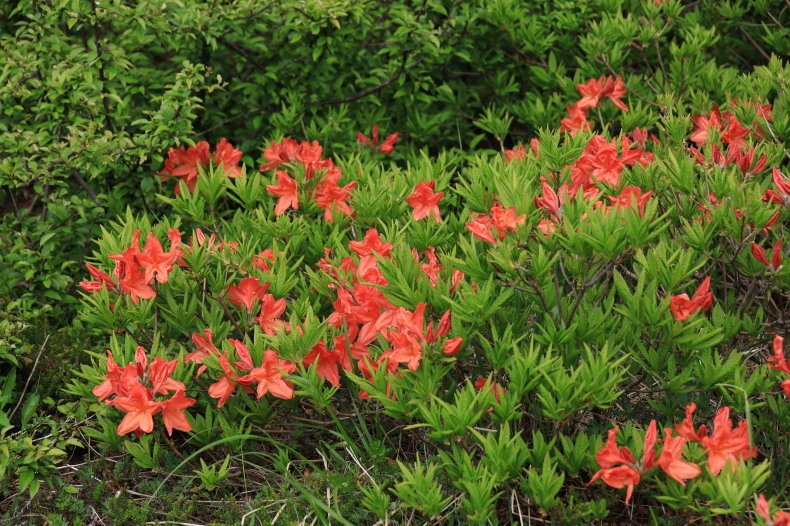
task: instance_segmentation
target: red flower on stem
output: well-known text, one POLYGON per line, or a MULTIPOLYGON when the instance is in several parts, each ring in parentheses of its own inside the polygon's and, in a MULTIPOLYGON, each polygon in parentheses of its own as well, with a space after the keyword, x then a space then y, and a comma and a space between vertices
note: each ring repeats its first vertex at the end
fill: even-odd
POLYGON ((596 460, 601 468, 586 485, 588 486, 600 478, 608 485, 617 489, 627 488, 625 503, 629 502, 632 495, 634 486, 640 482, 640 473, 648 470, 656 464, 656 455, 654 448, 657 437, 656 422, 652 419, 644 438, 643 449, 643 454, 641 462, 637 463, 631 451, 626 447, 617 448, 616 437, 619 430, 617 426, 609 431, 606 445, 596 454, 596 460))
MULTIPOLYGON (((790 375, 790 364, 785 357, 783 349, 784 338, 776 335, 773 341, 773 356, 768 360, 769 368, 773 370, 778 370, 790 375)), ((790 379, 787 379, 780 384, 787 397, 790 397, 790 379)))
POLYGON ((758 500, 755 511, 759 516, 765 520, 768 526, 790 526, 790 513, 782 511, 778 511, 772 516, 770 512, 770 506, 763 494, 759 494, 758 500))
POLYGON ((413 216, 414 220, 420 220, 428 216, 432 213, 436 222, 441 222, 440 213, 438 205, 444 194, 443 192, 434 192, 436 182, 432 180, 428 182, 422 181, 416 185, 413 193, 406 198, 407 203, 413 208, 413 216))
POLYGON ((765 251, 761 246, 756 243, 752 243, 751 248, 752 254, 756 260, 765 265, 772 271, 778 270, 782 263, 782 242, 780 238, 775 244, 772 250, 772 256, 770 262, 768 259, 765 251))
POLYGON ((357 139, 359 144, 371 147, 384 154, 390 154, 394 149, 394 145, 398 137, 398 133, 394 133, 390 135, 379 145, 379 134, 378 125, 374 124, 372 128, 371 139, 369 139, 360 132, 356 132, 357 139))
POLYGON ((670 309, 676 321, 682 321, 699 310, 705 311, 711 309, 713 296, 710 290, 710 277, 707 277, 700 285, 697 290, 691 298, 685 293, 671 297, 670 309))
POLYGON ((266 190, 271 194, 280 198, 275 207, 275 216, 281 215, 290 208, 297 210, 299 209, 298 193, 297 182, 293 179, 285 171, 277 171, 278 185, 267 185, 266 190))
POLYGON ((237 285, 231 285, 228 290, 228 295, 231 297, 230 302, 237 306, 244 306, 248 312, 252 311, 252 307, 255 302, 262 300, 270 285, 268 282, 261 285, 260 280, 256 277, 249 277, 244 279, 237 285))

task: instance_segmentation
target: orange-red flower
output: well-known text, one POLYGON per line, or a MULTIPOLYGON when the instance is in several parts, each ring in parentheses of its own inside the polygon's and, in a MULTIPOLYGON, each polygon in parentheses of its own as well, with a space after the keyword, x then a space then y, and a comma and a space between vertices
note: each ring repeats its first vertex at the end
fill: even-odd
POLYGON ((782 241, 780 238, 774 245, 772 252, 772 256, 770 262, 768 259, 765 251, 761 246, 756 243, 752 243, 751 248, 752 255, 760 262, 767 266, 770 270, 774 271, 778 270, 782 263, 782 241))
POLYGON ((324 217, 328 222, 332 223, 334 218, 334 211, 341 212, 344 216, 350 216, 353 212, 353 208, 346 202, 351 196, 351 191, 357 186, 357 181, 353 181, 341 187, 337 184, 342 176, 341 170, 336 166, 326 171, 321 181, 316 188, 315 193, 315 203, 324 210, 324 217))
POLYGON ((295 364, 279 358, 273 350, 267 349, 264 353, 263 361, 262 365, 251 370, 248 375, 239 378, 239 382, 243 382, 248 381, 257 382, 257 397, 260 398, 269 392, 276 397, 284 399, 292 399, 294 391, 292 383, 284 378, 284 374, 291 374, 297 369, 295 364))
POLYGON ((389 135, 379 147, 379 135, 378 124, 373 124, 371 138, 370 140, 360 132, 356 132, 357 139, 360 144, 371 147, 384 154, 392 153, 394 149, 394 145, 398 137, 398 132, 389 135))
POLYGON ((671 437, 672 429, 664 429, 666 436, 662 451, 658 458, 657 462, 661 469, 671 477, 685 486, 685 480, 693 478, 697 476, 701 473, 701 468, 696 464, 682 460, 682 451, 683 447, 688 440, 682 436, 671 437))
POLYGON ((136 384, 130 390, 128 396, 119 396, 107 402, 108 405, 115 406, 127 413, 120 424, 117 429, 117 434, 121 436, 133 431, 138 437, 145 433, 150 433, 153 429, 153 415, 157 413, 161 408, 161 403, 152 401, 146 388, 140 384, 136 384))
POLYGON ((392 250, 393 246, 391 243, 382 241, 377 229, 373 228, 368 230, 365 235, 363 241, 350 241, 348 245, 350 250, 362 256, 366 256, 370 255, 374 252, 384 257, 388 256, 392 250))
POLYGON ((231 303, 237 306, 244 306, 248 312, 252 311, 253 304, 258 301, 262 300, 270 285, 268 282, 261 285, 260 280, 256 277, 249 277, 244 279, 237 285, 231 285, 228 290, 228 294, 230 298, 231 303))
POLYGON ((275 255, 273 249, 265 249, 252 258, 251 264, 260 270, 265 272, 269 272, 271 271, 269 263, 274 263, 275 259, 275 255))
POLYGON ((162 417, 169 436, 171 435, 174 428, 186 432, 191 431, 192 428, 187 419, 184 412, 187 408, 195 404, 197 400, 190 398, 186 398, 185 391, 181 390, 175 393, 171 398, 161 403, 162 417))
POLYGON ((759 494, 758 501, 755 510, 758 515, 765 520, 768 526, 790 526, 790 513, 782 511, 778 511, 772 516, 770 512, 770 507, 768 502, 765 498, 763 494, 759 494))
POLYGON ((767 201, 773 204, 781 204, 790 207, 790 181, 785 178, 778 169, 774 167, 772 170, 772 179, 777 191, 769 189, 764 192, 763 201, 767 201))
MULTIPOLYGON (((778 370, 790 375, 790 364, 785 357, 783 347, 784 338, 776 334, 773 341, 773 356, 768 360, 769 368, 773 370, 778 370)), ((787 397, 790 397, 790 379, 787 379, 780 384, 787 397)))
POLYGON ((699 310, 705 311, 711 309, 713 296, 710 290, 710 277, 707 277, 700 285, 697 290, 691 298, 685 293, 671 297, 670 309, 676 321, 682 321, 699 310))
MULTIPOLYGON (((209 143, 205 141, 201 141, 194 145, 187 148, 182 146, 178 149, 170 148, 168 152, 168 157, 165 162, 165 167, 160 173, 163 181, 172 178, 180 179, 184 181, 190 192, 194 192, 197 182, 199 167, 208 165, 210 161, 222 166, 227 176, 233 178, 241 176, 243 171, 238 165, 241 159, 242 153, 239 149, 234 149, 232 145, 222 138, 215 148, 215 153, 211 155, 209 143)), ((178 184, 175 189, 176 194, 181 193, 178 184)))
POLYGON ((452 356, 456 354, 461 350, 463 342, 463 337, 457 337, 446 341, 443 345, 442 349, 442 353, 448 356, 452 356))
POLYGON ((183 415, 183 410, 193 404, 194 400, 183 397, 186 389, 182 382, 175 380, 171 377, 177 366, 178 359, 167 361, 157 356, 149 365, 145 350, 139 346, 135 352, 135 361, 121 368, 115 363, 112 353, 108 351, 106 379, 94 388, 93 392, 100 401, 114 395, 113 399, 107 400, 106 404, 118 407, 127 413, 118 428, 117 433, 121 436, 133 431, 138 437, 153 430, 153 416, 165 408, 168 401, 161 402, 154 400, 157 394, 167 395, 171 391, 176 393, 168 406, 168 413, 164 415, 166 427, 171 435, 173 428, 188 431, 190 426, 183 415), (173 413, 179 407, 180 415, 173 413))
MULTIPOLYGON (((330 351, 323 340, 313 347, 311 351, 303 360, 303 365, 309 366, 317 362, 316 370, 319 376, 325 379, 331 384, 336 387, 340 387, 339 367, 337 365, 343 361, 343 356, 340 349, 336 348, 330 351)), ((347 356, 345 361, 349 362, 347 356)))
POLYGON ((566 106, 566 110, 568 113, 568 117, 561 119, 560 131, 568 131, 571 135, 575 135, 578 131, 586 131, 592 129, 592 123, 587 120, 587 109, 579 107, 577 102, 575 105, 566 106))
POLYGON ((642 462, 637 462, 628 447, 617 447, 616 436, 619 430, 617 426, 609 431, 606 445, 596 454, 596 460, 601 468, 587 484, 588 486, 600 478, 608 485, 617 489, 627 488, 625 504, 630 501, 634 486, 640 482, 640 473, 651 469, 656 463, 656 454, 654 448, 657 437, 656 422, 652 419, 644 438, 642 462))
POLYGON ((285 312, 286 304, 285 298, 275 300, 271 294, 265 294, 262 298, 261 312, 259 316, 253 319, 259 323, 263 331, 268 335, 273 335, 283 328, 287 328, 288 324, 278 318, 285 312))
POLYGON ((746 421, 742 421, 735 430, 729 415, 730 411, 729 407, 724 407, 719 410, 714 418, 714 427, 711 435, 703 437, 700 442, 707 451, 709 468, 714 475, 718 474, 729 459, 735 462, 753 457, 756 453, 756 448, 750 446, 750 440, 746 421))
POLYGON ((268 162, 260 167, 260 171, 265 171, 271 169, 277 169, 283 165, 298 162, 305 166, 305 176, 309 181, 313 177, 316 171, 322 171, 331 168, 334 163, 330 160, 326 160, 322 159, 322 147, 318 141, 314 141, 311 143, 306 141, 299 143, 295 140, 290 138, 284 138, 280 144, 273 140, 270 146, 265 149, 264 156, 268 162))
POLYGON ((443 192, 434 192, 436 182, 432 180, 428 182, 422 181, 416 185, 413 193, 405 199, 413 209, 413 216, 414 220, 419 220, 429 216, 432 212, 436 223, 441 222, 440 213, 438 205, 444 194, 443 192))
POLYGON ((86 262, 86 266, 90 275, 98 281, 83 281, 79 283, 79 286, 88 293, 94 293, 106 287, 110 290, 118 289, 118 286, 109 275, 90 264, 86 262))
POLYGON ((277 171, 278 185, 267 185, 266 189, 271 194, 280 198, 275 207, 275 216, 281 215, 290 208, 297 210, 299 209, 298 193, 297 182, 293 179, 285 171, 277 171))
POLYGON ((652 195, 652 191, 649 191, 643 194, 641 188, 633 186, 626 186, 618 196, 607 196, 611 202, 611 206, 616 209, 633 209, 635 204, 639 214, 640 215, 644 215, 644 209, 647 202, 652 195))
POLYGON ((620 100, 627 92, 620 76, 614 78, 601 76, 599 79, 591 79, 585 84, 577 84, 577 88, 583 96, 576 104, 577 108, 584 109, 597 107, 600 98, 604 97, 608 97, 616 107, 624 111, 628 111, 628 106, 620 100))
POLYGON ((136 256, 137 263, 145 269, 145 274, 144 278, 146 282, 150 282, 154 277, 161 283, 166 283, 170 272, 181 254, 179 250, 164 252, 161 244, 151 231, 149 232, 147 241, 142 252, 136 256))
MULTIPOLYGON (((196 332, 192 334, 192 341, 198 348, 184 357, 184 363, 192 361, 198 364, 202 364, 203 359, 212 355, 219 356, 220 353, 213 343, 213 337, 211 329, 204 329, 203 336, 196 332)), ((196 376, 200 376, 206 369, 206 365, 201 365, 198 369, 196 376)))

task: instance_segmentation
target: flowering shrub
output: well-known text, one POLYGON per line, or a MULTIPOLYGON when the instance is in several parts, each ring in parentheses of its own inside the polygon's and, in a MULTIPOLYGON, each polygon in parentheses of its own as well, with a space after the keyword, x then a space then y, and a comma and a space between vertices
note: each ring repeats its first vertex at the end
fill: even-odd
MULTIPOLYGON (((285 138, 265 145, 260 173, 244 175, 232 157, 212 160, 198 150, 173 151, 164 172, 186 178, 176 197, 162 196, 184 223, 153 224, 133 214, 106 230, 88 272, 96 281, 83 282, 85 323, 128 334, 113 339, 108 358, 85 368, 73 392, 92 393, 126 415, 102 409, 100 419, 119 420, 117 435, 156 433, 153 418, 161 410, 166 431, 194 432, 197 416, 221 411, 227 422, 246 421, 263 430, 313 410, 335 416, 353 406, 378 407, 390 419, 383 426, 406 423, 441 451, 426 473, 402 463, 403 479, 394 492, 404 506, 439 516, 452 492, 418 492, 421 477, 446 477, 469 516, 493 518, 500 488, 517 483, 524 504, 556 518, 604 517, 607 507, 575 512, 565 485, 576 478, 592 500, 598 479, 615 489, 625 488, 624 502, 656 500, 678 510, 743 514, 751 497, 772 481, 768 451, 787 440, 765 423, 776 420, 786 429, 788 408, 770 375, 773 370, 788 374, 778 331, 784 315, 769 306, 786 300, 790 273, 781 260, 789 209, 779 196, 787 180, 777 166, 783 152, 763 134, 749 136, 749 158, 760 155, 759 164, 706 161, 724 148, 744 148, 695 118, 685 128, 694 147, 672 142, 683 122, 666 117, 656 131, 598 132, 593 122, 568 134, 544 132, 516 155, 478 157, 454 175, 427 158, 405 172, 378 159, 324 157, 322 144, 285 138), (767 368, 738 350, 744 345, 763 350, 769 338, 775 342, 767 368), (616 443, 619 430, 632 442, 647 418, 640 457, 616 443), (133 363, 119 368, 113 357, 137 346, 133 363), (713 418, 711 429, 693 424, 695 410, 713 418), (156 356, 146 370, 146 344, 156 356), (484 486, 490 498, 472 499, 484 486), (770 261, 761 244, 774 246, 770 261), (712 134, 701 143, 700 128, 712 134)), ((596 107, 606 96, 623 112, 628 95, 618 76, 580 84, 579 111, 596 107)), ((726 114, 727 130, 740 126, 737 116, 726 114)), ((779 114, 779 107, 762 103, 761 112, 779 114)), ((218 151, 235 151, 224 138, 218 151)))
MULTIPOLYGON (((146 152, 133 171, 142 188, 140 200, 103 226, 79 282, 79 325, 94 331, 103 352, 88 351, 66 391, 83 401, 85 435, 113 451, 123 448, 138 466, 156 472, 162 469, 163 445, 180 457, 159 488, 188 464, 211 489, 249 462, 259 462, 304 494, 318 516, 337 519, 341 513, 306 488, 317 449, 327 473, 335 462, 355 472, 365 523, 429 521, 590 523, 600 521, 648 523, 654 506, 680 520, 787 521, 781 504, 787 497, 790 373, 782 341, 787 334, 790 269, 785 263, 790 207, 788 64, 766 54, 761 44, 785 47, 777 25, 739 24, 762 5, 683 6, 678 2, 607 2, 597 11, 499 0, 484 8, 434 1, 369 7, 347 2, 285 3, 248 14, 243 6, 225 10, 240 27, 259 15, 274 28, 270 45, 283 49, 282 62, 266 66, 259 30, 201 28, 208 39, 245 58, 236 82, 204 113, 217 121, 195 142, 191 112, 212 90, 205 68, 182 72, 157 112, 129 125, 145 128, 141 144, 115 130, 110 141, 130 142, 116 160, 146 152), (360 96, 326 99, 355 74, 333 42, 334 26, 348 42, 364 38, 356 62, 369 59, 379 83, 360 81, 360 96), (274 110, 254 101, 242 115, 231 101, 246 89, 273 100, 274 110), (724 44, 744 56, 749 68, 721 65, 724 44), (356 35, 345 24, 355 17, 383 30, 356 35), (158 126, 170 118, 181 128, 166 134, 158 126), (380 37, 396 43, 370 56, 380 37), (218 472, 206 466, 218 457, 225 460, 218 472), (329 91, 306 92, 309 82, 329 91), (491 46, 471 45, 478 36, 491 46)), ((103 7, 91 16, 76 8, 72 16, 81 27, 109 15, 103 7)), ((96 101, 115 101, 101 89, 96 101)))

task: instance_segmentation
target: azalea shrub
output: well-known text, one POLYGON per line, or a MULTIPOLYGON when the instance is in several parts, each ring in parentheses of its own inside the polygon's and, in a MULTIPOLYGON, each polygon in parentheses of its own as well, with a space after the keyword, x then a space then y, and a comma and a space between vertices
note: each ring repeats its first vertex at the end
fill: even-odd
MULTIPOLYGON (((170 479, 182 477, 211 492, 242 473, 246 490, 271 482, 248 475, 253 467, 294 487, 320 521, 345 523, 505 523, 678 522, 787 524, 790 439, 790 267, 787 263, 790 204, 788 63, 777 56, 787 48, 785 8, 778 2, 707 3, 685 6, 678 2, 501 2, 394 2, 390 5, 347 2, 240 3, 207 11, 146 5, 77 6, 49 21, 53 27, 72 26, 92 39, 97 92, 83 102, 90 117, 69 129, 77 148, 64 148, 46 129, 36 132, 57 155, 42 172, 28 169, 40 154, 23 149, 0 167, 13 176, 5 191, 25 198, 36 184, 51 185, 44 211, 83 190, 88 198, 74 200, 75 229, 96 241, 69 250, 79 305, 74 323, 97 341, 73 367, 65 390, 81 413, 80 436, 103 459, 118 454, 164 480, 136 495, 155 500, 170 479), (161 45, 159 62, 123 50, 133 48, 146 24, 161 28, 192 27, 204 45, 176 75, 171 63, 184 35, 161 45), (133 60, 145 62, 152 88, 168 79, 156 110, 142 110, 146 88, 135 88, 118 101, 104 90, 133 60), (354 519, 307 487, 335 469, 352 474, 354 519), (130 30, 109 21, 110 14, 143 20, 130 30), (238 66, 215 82, 209 65, 238 66), (100 46, 118 31, 118 48, 100 46), (124 179, 104 172, 124 164, 124 179), (366 77, 351 66, 371 66, 366 77)), ((14 255, 13 276, 37 291, 35 266, 14 255)), ((39 246, 26 249, 46 255, 46 214, 42 209, 39 246)), ((38 479, 32 467, 15 479, 21 491, 38 479)), ((12 304, 20 310, 34 299, 21 293, 12 304)), ((122 464, 110 471, 119 495, 122 464)), ((2 145, 20 139, 6 129, 2 145)), ((20 225, 35 221, 17 210, 20 225)))
POLYGON ((396 451, 400 472, 391 488, 372 478, 363 489, 365 506, 383 519, 420 513, 425 519, 453 516, 480 523, 535 514, 569 522, 602 519, 635 502, 699 516, 771 517, 768 496, 785 497, 788 441, 790 382, 785 343, 790 272, 782 247, 790 217, 790 190, 784 145, 774 140, 773 122, 786 119, 787 104, 780 81, 788 67, 777 60, 742 80, 744 95, 686 119, 667 108, 649 125, 628 129, 623 122, 633 103, 620 75, 595 78, 578 85, 577 100, 568 100, 568 117, 502 154, 419 156, 403 168, 386 157, 399 147, 398 136, 357 135, 358 152, 328 157, 321 142, 279 137, 261 144, 262 160, 252 167, 226 138, 171 150, 158 176, 170 181, 160 198, 172 211, 158 221, 132 211, 105 227, 83 282, 82 322, 112 335, 106 354, 83 366, 70 391, 104 403, 96 409, 107 444, 119 444, 113 436, 183 436, 187 443, 218 447, 229 439, 243 448, 293 419, 322 414, 347 437, 340 415, 355 413, 387 447, 404 440, 425 444, 423 457, 396 451), (617 113, 603 124, 592 115, 609 104, 617 113))

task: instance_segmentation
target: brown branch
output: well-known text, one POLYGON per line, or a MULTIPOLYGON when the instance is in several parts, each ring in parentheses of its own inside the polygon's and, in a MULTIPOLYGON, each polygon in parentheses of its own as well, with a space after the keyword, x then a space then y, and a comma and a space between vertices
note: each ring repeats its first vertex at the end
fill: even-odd
POLYGON ((399 72, 385 80, 380 84, 362 91, 354 95, 339 99, 326 100, 313 103, 315 106, 345 103, 360 99, 378 91, 384 88, 396 80, 404 73, 412 69, 422 63, 423 59, 421 58, 410 65, 401 68, 399 72))

